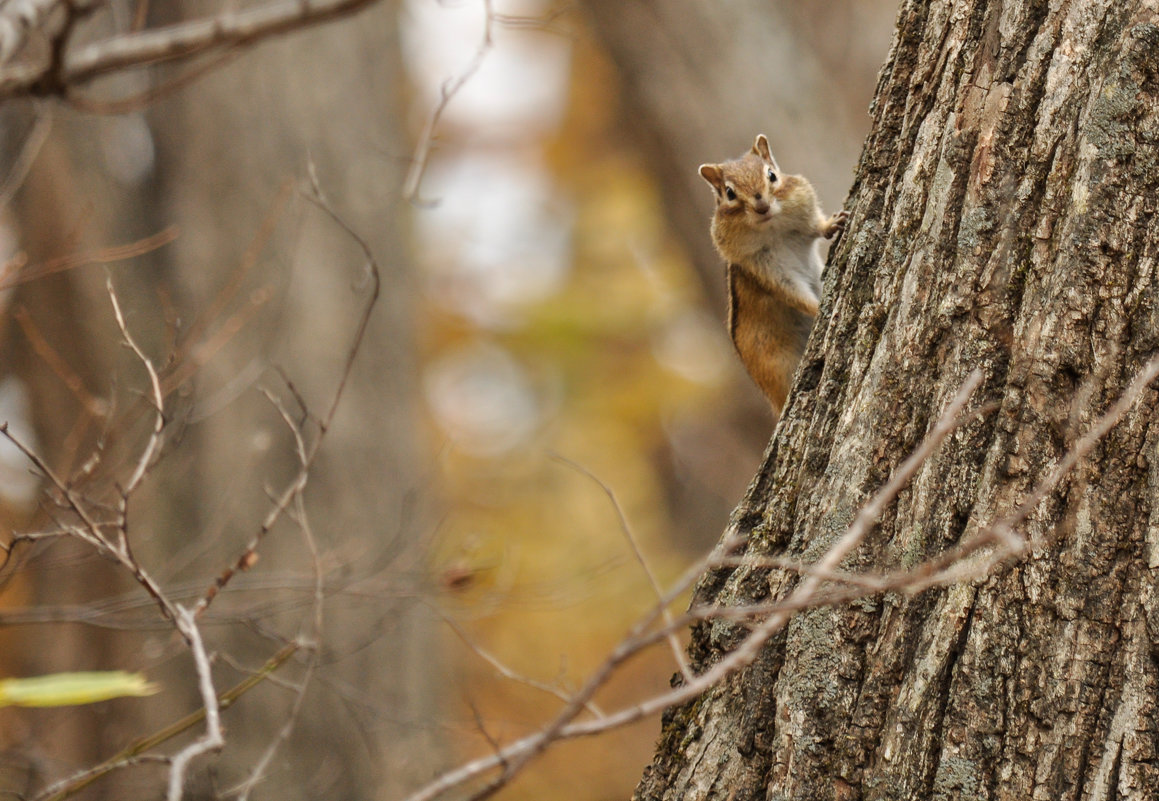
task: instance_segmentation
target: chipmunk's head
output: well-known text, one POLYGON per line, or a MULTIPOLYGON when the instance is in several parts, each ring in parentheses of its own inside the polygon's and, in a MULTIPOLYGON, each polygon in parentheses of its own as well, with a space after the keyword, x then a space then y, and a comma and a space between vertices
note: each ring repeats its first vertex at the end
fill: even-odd
POLYGON ((698 172, 713 189, 717 204, 712 223, 712 234, 718 248, 727 260, 738 261, 763 246, 769 231, 777 226, 777 217, 782 214, 783 193, 779 191, 785 183, 785 178, 770 151, 768 139, 762 134, 757 137, 751 151, 737 159, 715 164, 702 164, 698 172))
POLYGON ((781 178, 781 172, 770 151, 767 138, 763 134, 758 135, 751 151, 740 158, 717 164, 702 164, 698 172, 711 186, 716 196, 718 212, 730 215, 747 214, 754 223, 769 219, 776 211, 777 199, 774 193, 781 178))
POLYGON ((817 211, 816 197, 811 185, 800 176, 784 174, 771 153, 767 137, 762 134, 757 136, 752 149, 738 159, 700 166, 699 173, 713 189, 717 204, 712 223, 712 235, 718 250, 730 262, 742 261, 779 238, 798 234, 811 236, 817 211))

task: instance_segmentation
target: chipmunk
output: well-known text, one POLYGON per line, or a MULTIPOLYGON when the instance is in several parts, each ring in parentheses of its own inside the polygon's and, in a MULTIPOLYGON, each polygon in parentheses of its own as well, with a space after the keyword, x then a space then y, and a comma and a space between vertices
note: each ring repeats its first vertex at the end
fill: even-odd
POLYGON ((779 417, 819 307, 823 265, 818 249, 819 238, 831 238, 844 228, 849 214, 843 210, 828 218, 823 215, 813 187, 803 176, 784 174, 772 156, 766 136, 758 135, 750 152, 735 160, 699 166, 699 173, 714 189, 717 203, 710 230, 716 249, 725 259, 729 298, 728 330, 744 366, 771 403, 775 417, 779 417))

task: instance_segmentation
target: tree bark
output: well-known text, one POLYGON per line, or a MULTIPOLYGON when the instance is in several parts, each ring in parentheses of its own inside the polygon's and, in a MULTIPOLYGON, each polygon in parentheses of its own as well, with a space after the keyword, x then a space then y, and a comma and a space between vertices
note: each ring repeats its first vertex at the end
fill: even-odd
MULTIPOLYGON (((728 528, 747 535, 749 557, 782 554, 811 562, 840 535, 862 504, 920 442, 970 371, 980 367, 985 377, 970 406, 977 411, 920 469, 846 567, 896 570, 938 553, 1016 507, 1122 391, 1159 345, 1159 231, 1153 218, 1159 198, 1159 10, 1154 2, 906 1, 873 106, 874 122, 851 194, 852 221, 827 270, 822 311, 767 458, 728 528)), ((656 756, 636 791, 638 799, 1070 799, 1155 798, 1159 784, 1159 611, 1154 573, 1159 564, 1157 391, 1149 387, 1110 435, 1038 505, 1021 534, 1043 538, 1029 556, 976 581, 908 596, 892 593, 799 614, 750 667, 693 702, 666 714, 656 756)), ((783 597, 797 581, 793 574, 751 566, 715 570, 702 578, 693 602, 737 605, 783 597)), ((745 629, 716 620, 696 628, 689 652, 701 671, 737 645, 745 629)))

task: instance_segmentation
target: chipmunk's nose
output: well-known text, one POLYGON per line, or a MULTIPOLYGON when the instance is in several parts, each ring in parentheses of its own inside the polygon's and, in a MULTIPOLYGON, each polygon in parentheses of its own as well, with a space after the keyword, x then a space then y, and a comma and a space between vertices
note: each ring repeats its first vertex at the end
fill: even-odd
POLYGON ((755 212, 761 216, 769 212, 770 207, 768 202, 762 199, 757 195, 753 207, 755 212))

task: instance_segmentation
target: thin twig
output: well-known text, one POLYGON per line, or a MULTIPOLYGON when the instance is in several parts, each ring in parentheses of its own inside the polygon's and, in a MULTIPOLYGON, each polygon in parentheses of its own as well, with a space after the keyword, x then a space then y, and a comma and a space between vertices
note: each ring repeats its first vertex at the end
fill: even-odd
MULTIPOLYGON (((295 497, 296 519, 311 557, 314 578, 313 595, 314 605, 313 630, 304 672, 286 720, 250 772, 250 776, 235 789, 240 801, 247 801, 254 787, 265 778, 269 766, 278 750, 289 738, 300 716, 307 690, 318 664, 324 624, 324 585, 320 554, 308 518, 302 494, 300 490, 295 497)), ((300 470, 305 471, 309 470, 309 458, 306 445, 299 426, 276 397, 267 392, 267 396, 274 405, 293 437, 300 470)))
POLYGON ((320 209, 357 244, 364 256, 366 273, 371 282, 371 291, 360 316, 352 342, 347 351, 339 382, 332 397, 330 406, 320 423, 322 433, 328 430, 336 413, 352 371, 353 363, 362 346, 371 317, 381 292, 381 278, 379 266, 367 241, 351 227, 334 208, 321 189, 313 160, 307 162, 307 171, 312 191, 304 197, 320 209))
MULTIPOLYGON (((580 473, 598 486, 609 500, 617 517, 620 529, 642 569, 658 602, 663 601, 663 591, 655 574, 641 550, 628 522, 625 514, 615 494, 609 486, 587 468, 559 454, 552 454, 552 458, 580 473)), ((668 638, 670 648, 681 673, 686 680, 691 679, 692 673, 682 645, 673 631, 668 638)), ((671 627, 672 617, 668 603, 661 606, 661 613, 667 626, 671 627)))
POLYGON ((92 264, 104 264, 124 260, 146 254, 174 241, 178 235, 177 226, 169 226, 156 233, 129 244, 107 247, 93 252, 72 254, 52 259, 40 264, 23 268, 14 274, 0 276, 0 289, 6 289, 53 274, 92 264))
POLYGON ((26 137, 10 170, 0 186, 0 208, 7 205, 25 180, 50 133, 53 121, 52 115, 44 105, 37 105, 35 123, 26 137))
MULTIPOLYGON (((935 426, 918 447, 894 472, 887 484, 864 504, 839 542, 817 563, 816 568, 821 571, 831 571, 836 569, 848 554, 864 537, 912 476, 948 434, 958 426, 958 415, 975 388, 981 383, 983 377, 981 369, 976 369, 971 372, 946 409, 935 426)), ((811 589, 819 584, 820 579, 811 575, 805 582, 811 589)))
MULTIPOLYGON (((883 590, 914 591, 987 575, 1002 561, 1025 552, 1027 541, 1013 533, 1013 525, 1020 524, 1075 465, 1110 431, 1159 374, 1159 357, 1147 364, 1114 405, 1073 446, 1050 474, 1035 486, 1014 512, 991 523, 952 550, 908 571, 865 578, 866 585, 820 592, 822 582, 845 578, 836 568, 864 537, 886 507, 938 445, 960 423, 959 414, 982 375, 975 370, 955 396, 929 435, 862 509, 845 533, 832 545, 787 598, 772 604, 737 607, 700 606, 673 623, 681 626, 694 619, 728 619, 757 621, 747 638, 704 673, 673 690, 593 720, 575 722, 558 717, 540 731, 509 744, 494 755, 477 759, 446 773, 409 797, 405 801, 428 801, 491 770, 502 768, 501 774, 470 798, 485 798, 507 783, 524 764, 555 740, 594 735, 622 726, 672 706, 690 701, 753 661, 770 637, 781 629, 795 611, 849 601, 883 590), (966 564, 967 557, 992 543, 998 546, 986 561, 966 564)), ((638 624, 572 700, 589 697, 624 660, 665 637, 664 629, 645 633, 638 624)), ((729 555, 711 565, 733 562, 729 555)), ((653 609, 652 620, 660 614, 653 609)))
POLYGON ((36 469, 46 476, 53 487, 65 501, 65 505, 79 518, 80 524, 65 526, 73 535, 90 545, 100 554, 110 556, 118 563, 130 571, 134 578, 154 600, 167 620, 176 622, 176 608, 162 590, 160 586, 134 557, 129 547, 122 508, 119 518, 121 524, 116 527, 119 542, 112 542, 102 531, 103 524, 94 519, 91 507, 96 508, 96 504, 89 503, 78 497, 74 488, 60 478, 47 462, 11 433, 6 422, 0 423, 0 434, 14 444, 36 469))
MULTIPOLYGON (((1120 420, 1125 413, 1135 404, 1149 384, 1159 375, 1159 357, 1155 357, 1147 363, 1117 401, 1063 457, 1044 481, 1030 493, 1020 506, 1007 518, 998 533, 1005 538, 1007 529, 1025 520, 1043 499, 1061 480, 1120 420)), ((1031 544, 1038 545, 1041 541, 1037 539, 1031 544)))
POLYGON ((440 88, 440 98, 432 110, 419 137, 407 176, 403 186, 402 195, 408 201, 417 205, 422 205, 419 196, 421 183, 427 167, 434 138, 435 129, 451 100, 480 68, 493 45, 493 26, 496 20, 492 0, 482 0, 485 14, 481 40, 471 60, 459 74, 443 83, 440 88))
POLYGON ((68 505, 81 520, 84 525, 69 527, 71 532, 103 554, 111 553, 113 549, 101 532, 100 526, 91 516, 84 505, 76 497, 71 487, 65 484, 43 459, 9 431, 8 421, 0 422, 0 435, 9 440, 36 469, 49 480, 55 490, 64 498, 68 505))
POLYGON ((64 100, 73 108, 84 113, 115 116, 128 114, 141 111, 151 105, 180 91, 209 73, 222 68, 240 57, 245 51, 238 49, 217 53, 206 58, 201 63, 188 67, 182 72, 156 85, 135 94, 110 99, 98 98, 83 94, 73 86, 66 90, 64 100))
POLYGON ((50 343, 32 317, 25 305, 18 305, 12 313, 36 355, 40 358, 74 396, 88 416, 99 419, 107 413, 109 405, 89 391, 85 385, 84 379, 75 371, 64 357, 50 343))
POLYGON ((307 173, 310 181, 311 193, 305 195, 306 199, 320 209, 360 247, 366 260, 366 272, 371 281, 371 290, 361 313, 330 404, 324 416, 317 421, 318 433, 307 448, 304 462, 297 474, 274 500, 273 504, 257 531, 235 562, 219 575, 196 606, 196 614, 201 614, 237 573, 248 569, 256 558, 257 550, 261 542, 300 492, 305 488, 309 473, 336 413, 352 372, 354 362, 365 340, 370 320, 379 298, 381 287, 380 269, 369 245, 333 208, 322 192, 312 160, 307 165, 307 173))
POLYGON ((826 581, 858 587, 864 590, 876 591, 881 588, 881 580, 873 574, 855 573, 839 570, 827 571, 819 569, 816 565, 791 558, 776 556, 754 556, 746 555, 719 560, 713 564, 713 568, 770 568, 783 570, 804 575, 814 575, 826 581))
POLYGON ((164 427, 164 400, 159 376, 152 363, 129 332, 110 276, 106 280, 106 286, 112 305, 117 324, 126 342, 140 361, 148 374, 155 414, 154 425, 149 439, 138 460, 134 470, 121 492, 122 526, 128 497, 137 487, 145 475, 160 445, 160 440, 164 427))
MULTIPOLYGON (((490 665, 503 677, 541 691, 550 694, 564 702, 568 702, 572 699, 568 694, 556 686, 530 678, 513 670, 492 654, 473 641, 458 623, 446 615, 442 615, 443 619, 470 650, 490 665)), ((587 711, 599 718, 604 714, 598 705, 589 701, 586 706, 587 711)))
POLYGON ((502 759, 500 754, 501 748, 498 742, 492 734, 487 730, 486 725, 476 705, 472 702, 468 701, 469 706, 477 729, 497 756, 502 759))

